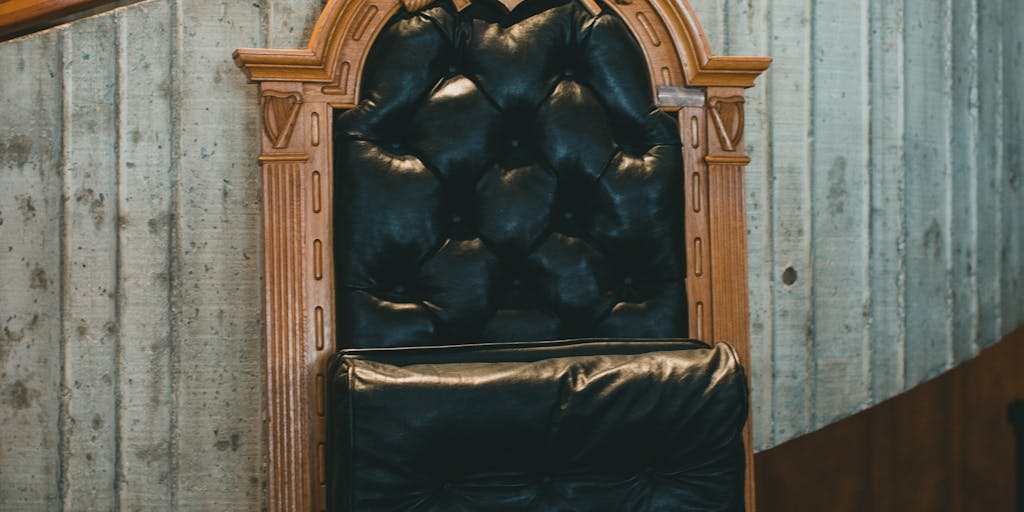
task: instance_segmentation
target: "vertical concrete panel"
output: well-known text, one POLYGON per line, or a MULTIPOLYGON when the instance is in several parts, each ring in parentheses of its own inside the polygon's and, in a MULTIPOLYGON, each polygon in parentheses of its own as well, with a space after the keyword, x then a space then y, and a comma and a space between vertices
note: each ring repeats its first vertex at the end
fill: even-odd
POLYGON ((725 54, 727 29, 726 28, 726 4, 721 0, 691 0, 691 4, 698 16, 709 42, 712 52, 716 54, 725 54))
POLYGON ((118 58, 116 28, 112 15, 86 19, 63 33, 64 111, 63 219, 64 237, 62 306, 64 352, 65 356, 63 380, 65 394, 63 430, 64 446, 64 510, 105 510, 113 508, 116 502, 116 487, 118 407, 116 402, 119 380, 118 365, 117 273, 118 251, 116 221, 118 215, 117 156, 117 101, 116 66, 118 58))
POLYGON ((1003 84, 1005 112, 1004 116, 1003 179, 1003 226, 1004 256, 1002 262, 1002 332, 1007 334, 1024 322, 1024 27, 1024 5, 1019 1, 1004 1, 1003 52, 1003 84))
POLYGON ((175 311, 173 330, 175 334, 177 507, 181 509, 226 510, 255 510, 262 505, 263 452, 262 417, 262 313, 259 256, 261 252, 257 151, 256 88, 248 84, 231 59, 233 49, 259 45, 263 28, 258 3, 182 0, 175 3, 178 28, 173 75, 177 81, 175 151, 177 155, 175 190, 175 311))
POLYGON ((59 509, 60 434, 58 430, 60 403, 61 334, 60 301, 61 277, 61 186, 59 169, 61 150, 61 76, 58 34, 53 31, 0 45, 0 126, 0 197, 0 510, 40 511, 59 509))
MULTIPOLYGON (((778 276, 773 276, 772 244, 771 161, 772 155, 768 128, 770 124, 769 110, 770 98, 767 78, 760 78, 756 87, 746 92, 745 129, 746 152, 752 159, 746 171, 745 181, 749 261, 751 368, 754 444, 760 447, 770 442, 773 376, 772 367, 772 324, 773 318, 772 289, 778 276)), ((728 46, 732 53, 747 55, 768 55, 769 32, 767 20, 770 9, 768 0, 731 0, 725 3, 730 16, 727 22, 728 46)))
POLYGON ((1001 339, 1003 333, 1013 328, 1009 325, 1004 331, 1001 319, 1002 246, 1003 162, 1004 113, 1003 108, 1003 0, 978 0, 979 27, 978 32, 978 73, 981 78, 978 85, 978 109, 979 123, 975 158, 977 171, 976 192, 977 196, 976 277, 978 296, 978 342, 981 349, 1001 339))
POLYGON ((975 271, 977 267, 977 197, 976 188, 978 175, 976 155, 979 128, 978 65, 978 4, 974 1, 953 2, 952 45, 953 73, 952 129, 949 142, 952 161, 952 179, 950 220, 952 255, 950 282, 952 297, 952 337, 954 362, 964 361, 977 353, 977 319, 978 291, 975 271))
POLYGON ((908 385, 915 384, 948 368, 952 362, 952 328, 950 276, 951 266, 950 216, 952 79, 951 58, 951 0, 935 2, 905 1, 905 59, 906 171, 905 206, 907 220, 906 363, 908 385))
POLYGON ((903 60, 904 20, 903 3, 889 0, 872 0, 870 6, 871 16, 869 33, 871 61, 870 103, 871 107, 870 130, 870 248, 869 271, 871 295, 870 324, 870 371, 871 399, 876 402, 896 394, 904 389, 905 379, 904 365, 906 340, 904 291, 905 287, 906 233, 903 198, 905 190, 904 145, 904 94, 903 60))
POLYGON ((265 0, 266 26, 265 45, 269 48, 306 48, 317 20, 327 0, 265 0))
POLYGON ((172 422, 170 306, 169 302, 170 268, 169 236, 173 213, 170 209, 172 139, 171 134, 170 11, 167 1, 140 3, 117 14, 118 65, 119 87, 118 177, 119 329, 121 335, 120 372, 121 457, 118 472, 121 483, 119 509, 129 511, 172 510, 173 486, 171 440, 172 422))
POLYGON ((867 404, 869 398, 868 345, 869 292, 867 266, 869 255, 868 224, 869 143, 868 24, 868 4, 864 2, 821 2, 815 6, 813 17, 813 128, 814 138, 812 167, 813 297, 815 354, 814 395, 814 425, 820 427, 867 404))
POLYGON ((774 352, 773 357, 774 386, 772 404, 773 444, 809 431, 814 407, 812 391, 814 368, 811 284, 814 278, 811 266, 811 182, 810 155, 812 89, 811 78, 811 33, 809 20, 812 14, 812 1, 774 4, 770 16, 771 41, 769 54, 775 59, 767 81, 772 100, 771 110, 770 141, 772 147, 773 273, 782 282, 773 289, 774 316, 773 325, 774 352))

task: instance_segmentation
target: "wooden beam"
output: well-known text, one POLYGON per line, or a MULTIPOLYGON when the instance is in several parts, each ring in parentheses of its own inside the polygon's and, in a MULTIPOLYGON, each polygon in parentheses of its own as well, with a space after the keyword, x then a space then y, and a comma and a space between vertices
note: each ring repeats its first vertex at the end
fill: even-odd
POLYGON ((49 28, 54 26, 90 16, 139 1, 140 0, 0 0, 0 41, 4 41, 49 28))

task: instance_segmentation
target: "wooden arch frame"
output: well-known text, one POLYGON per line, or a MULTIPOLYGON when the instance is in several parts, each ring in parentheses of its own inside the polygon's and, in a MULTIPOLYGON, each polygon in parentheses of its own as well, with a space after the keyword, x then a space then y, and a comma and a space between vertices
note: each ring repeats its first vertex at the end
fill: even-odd
MULTIPOLYGON (((237 49, 235 59, 251 81, 259 84, 264 244, 266 399, 268 435, 267 476, 267 506, 272 511, 312 511, 325 509, 325 405, 326 363, 335 350, 332 230, 332 108, 351 108, 357 103, 363 66, 372 43, 387 21, 401 8, 414 10, 430 0, 328 0, 306 49, 237 49)), ((686 211, 688 272, 687 281, 692 337, 714 342, 728 339, 737 349, 745 364, 749 364, 749 327, 743 175, 749 159, 743 152, 743 92, 771 63, 768 57, 715 57, 688 0, 635 0, 605 3, 625 21, 642 47, 661 108, 678 115, 690 196, 686 211)), ((747 509, 753 511, 752 462, 749 422, 747 430, 747 509)), ((601 8, 591 0, 579 0, 593 12, 601 8)))

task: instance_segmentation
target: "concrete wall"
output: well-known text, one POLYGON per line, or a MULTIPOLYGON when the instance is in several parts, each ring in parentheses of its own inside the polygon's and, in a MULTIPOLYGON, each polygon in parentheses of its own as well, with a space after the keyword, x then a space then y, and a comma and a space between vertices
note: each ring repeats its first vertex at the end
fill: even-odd
MULTIPOLYGON (((247 85, 229 57, 236 46, 304 46, 322 3, 318 0, 152 0, 0 45, 0 510, 258 510, 263 494, 261 266, 255 87, 247 85)), ((1024 131, 1024 5, 1016 0, 820 0, 694 0, 716 53, 772 55, 776 64, 748 96, 748 198, 756 445, 766 448, 839 419, 945 371, 1024 322, 1024 196, 1022 142, 1024 131)))

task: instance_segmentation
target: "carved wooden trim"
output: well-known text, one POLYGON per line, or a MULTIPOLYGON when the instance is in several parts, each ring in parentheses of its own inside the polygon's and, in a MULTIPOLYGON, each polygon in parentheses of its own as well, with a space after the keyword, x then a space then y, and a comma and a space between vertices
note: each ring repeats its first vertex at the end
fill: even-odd
POLYGON ((685 204, 686 249, 687 267, 686 284, 689 314, 690 338, 708 340, 713 339, 712 316, 712 272, 710 254, 711 242, 708 187, 708 166, 705 160, 706 144, 706 115, 704 107, 684 107, 678 114, 685 172, 684 185, 686 191, 685 204))
MULTIPOLYGON (((359 96, 360 79, 369 47, 387 21, 400 9, 423 8, 419 0, 328 0, 306 49, 238 49, 234 57, 250 79, 260 84, 262 130, 259 160, 263 167, 265 270, 268 473, 267 500, 271 511, 325 510, 324 456, 326 363, 334 350, 335 327, 332 223, 332 109, 354 107, 359 96)), ((687 290, 690 301, 691 335, 713 342, 729 340, 749 368, 749 348, 743 171, 750 159, 743 153, 742 94, 771 60, 763 57, 717 57, 709 52, 706 38, 687 0, 634 0, 603 3, 624 19, 642 46, 662 109, 677 113, 687 174, 687 290), (708 109, 708 98, 717 98, 718 110, 708 109)), ((747 435, 747 510, 753 511, 753 464, 748 422, 747 435)), ((590 10, 602 8, 591 0, 580 0, 590 10)))
MULTIPOLYGON (((752 87, 755 79, 770 65, 770 57, 752 57, 716 56, 711 53, 707 39, 688 0, 640 0, 627 2, 611 2, 605 3, 624 19, 642 45, 649 64, 653 85, 666 85, 752 87)), ((281 80, 325 83, 337 81, 340 68, 347 63, 351 69, 362 69, 369 44, 400 4, 396 1, 354 0, 330 0, 319 18, 307 49, 297 50, 238 49, 233 56, 252 81, 281 80)), ((582 2, 590 10, 600 7, 591 0, 582 2)), ((410 6, 420 6, 421 0, 410 0, 410 6)), ((353 80, 360 73, 352 73, 353 80)))
POLYGON ((298 93, 286 93, 267 90, 262 92, 261 99, 262 127, 266 135, 272 142, 272 146, 279 149, 287 146, 303 100, 298 93))
POLYGON ((268 473, 268 505, 271 510, 312 510, 308 505, 310 482, 308 443, 302 441, 310 430, 310 419, 294 401, 280 399, 307 388, 306 364, 308 345, 304 340, 303 319, 307 313, 302 286, 306 276, 302 263, 303 226, 302 170, 300 163, 266 163, 262 169, 264 212, 264 270, 265 278, 267 418, 268 437, 276 441, 268 445, 267 464, 273 470, 268 473))
MULTIPOLYGON (((713 270, 711 289, 711 323, 714 329, 708 339, 711 343, 728 342, 735 348, 750 377, 749 299, 744 178, 745 167, 751 160, 744 153, 743 127, 729 129, 731 125, 722 121, 721 105, 727 104, 732 112, 728 114, 730 119, 743 119, 743 88, 707 87, 708 113, 707 133, 716 132, 718 136, 708 137, 704 161, 707 165, 710 230, 710 265, 713 270)), ((744 429, 746 452, 746 510, 755 510, 752 408, 744 429)))
POLYGON ((716 133, 723 149, 731 152, 735 151, 743 137, 744 125, 744 97, 740 95, 722 98, 713 96, 708 102, 709 110, 713 120, 716 133))

